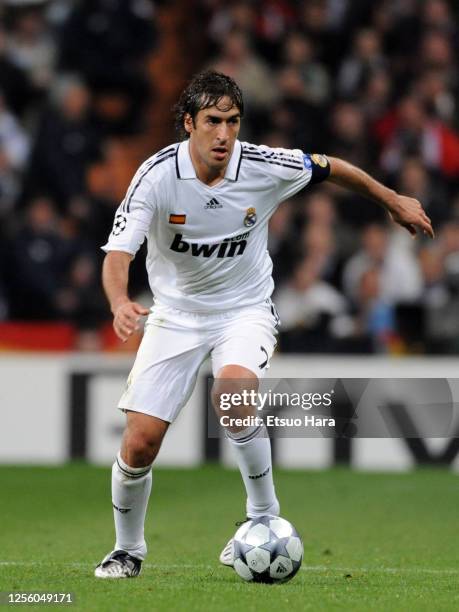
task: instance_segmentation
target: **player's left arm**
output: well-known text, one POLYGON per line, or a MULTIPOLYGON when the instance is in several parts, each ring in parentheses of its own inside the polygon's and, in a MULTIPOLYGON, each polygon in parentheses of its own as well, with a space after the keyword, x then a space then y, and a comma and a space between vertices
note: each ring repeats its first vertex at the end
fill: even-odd
POLYGON ((415 237, 417 228, 434 239, 434 233, 430 219, 425 212, 421 204, 417 199, 401 195, 380 183, 362 170, 339 158, 327 157, 330 165, 328 179, 334 183, 351 190, 378 203, 386 209, 393 221, 405 228, 415 237))

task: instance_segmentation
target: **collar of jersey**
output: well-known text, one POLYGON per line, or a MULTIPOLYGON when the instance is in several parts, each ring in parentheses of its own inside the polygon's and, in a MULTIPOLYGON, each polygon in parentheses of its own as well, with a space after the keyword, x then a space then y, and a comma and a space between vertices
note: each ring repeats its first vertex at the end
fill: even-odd
MULTIPOLYGON (((196 173, 192 162, 189 150, 189 139, 180 143, 177 154, 177 176, 181 179, 197 179, 196 173)), ((231 157, 228 164, 225 174, 225 178, 233 181, 237 181, 242 153, 242 146, 239 140, 236 140, 231 157)))

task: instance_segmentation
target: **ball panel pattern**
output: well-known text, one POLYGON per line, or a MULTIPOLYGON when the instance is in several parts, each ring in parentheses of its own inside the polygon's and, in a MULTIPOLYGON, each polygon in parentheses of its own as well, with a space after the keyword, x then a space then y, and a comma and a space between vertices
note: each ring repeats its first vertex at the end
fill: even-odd
POLYGON ((251 581, 253 580, 253 576, 251 571, 247 565, 239 558, 235 560, 234 564, 234 568, 237 574, 243 579, 247 581, 251 581))
POLYGON ((293 564, 291 560, 287 557, 280 555, 270 564, 270 576, 275 579, 284 581, 288 577, 290 580, 290 575, 293 571, 293 564))
POLYGON ((247 581, 267 583, 269 584, 286 582, 295 576, 301 565, 303 554, 303 545, 300 537, 293 526, 287 521, 281 517, 263 516, 248 521, 239 528, 234 537, 234 568, 240 577, 247 581))
POLYGON ((248 551, 245 556, 246 558, 246 564, 252 571, 257 573, 261 573, 269 569, 271 561, 271 556, 269 551, 259 547, 255 547, 248 551))
POLYGON ((293 561, 300 562, 303 556, 303 546, 300 537, 291 537, 287 543, 286 548, 289 556, 293 561))
POLYGON ((264 544, 270 541, 270 530, 268 526, 259 523, 250 527, 245 536, 245 542, 250 545, 257 546, 264 544))
POLYGON ((288 537, 292 535, 292 525, 287 521, 279 517, 271 520, 269 526, 274 533, 277 537, 282 538, 288 537))

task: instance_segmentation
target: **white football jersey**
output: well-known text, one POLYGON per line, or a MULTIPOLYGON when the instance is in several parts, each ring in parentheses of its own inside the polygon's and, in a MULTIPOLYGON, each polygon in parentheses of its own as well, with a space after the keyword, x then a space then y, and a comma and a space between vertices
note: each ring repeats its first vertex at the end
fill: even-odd
POLYGON ((237 140, 223 180, 211 187, 206 185, 197 178, 191 159, 188 140, 167 147, 145 161, 134 176, 125 198, 116 212, 113 229, 106 244, 102 247, 104 251, 122 251, 135 255, 146 237, 148 242, 147 269, 150 286, 155 297, 164 304, 182 310, 194 312, 217 312, 259 303, 271 296, 274 286, 271 274, 272 262, 267 250, 268 222, 280 202, 294 195, 310 182, 315 163, 322 167, 329 164, 324 156, 306 155, 299 149, 291 150, 254 145, 237 140))

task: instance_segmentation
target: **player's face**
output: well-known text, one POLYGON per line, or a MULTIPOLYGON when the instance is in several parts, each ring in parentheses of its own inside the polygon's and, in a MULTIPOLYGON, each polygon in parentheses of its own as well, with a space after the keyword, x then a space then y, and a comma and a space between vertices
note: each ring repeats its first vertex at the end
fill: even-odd
POLYGON ((197 157, 199 163, 204 164, 210 169, 218 171, 223 170, 227 165, 231 156, 240 128, 240 112, 238 108, 232 105, 230 99, 225 96, 214 106, 198 111, 194 123, 189 115, 185 120, 185 128, 190 135, 190 145, 195 158, 197 157))

